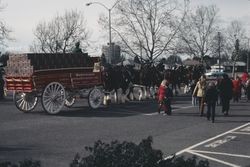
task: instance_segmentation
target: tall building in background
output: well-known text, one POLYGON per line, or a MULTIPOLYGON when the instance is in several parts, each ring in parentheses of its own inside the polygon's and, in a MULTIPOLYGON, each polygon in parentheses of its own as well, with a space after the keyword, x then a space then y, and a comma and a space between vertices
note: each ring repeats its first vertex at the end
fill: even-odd
POLYGON ((114 43, 111 43, 111 49, 110 51, 109 42, 108 44, 103 46, 102 48, 102 52, 105 56, 107 62, 113 64, 118 64, 116 63, 120 62, 121 58, 121 49, 119 45, 115 45, 114 43))

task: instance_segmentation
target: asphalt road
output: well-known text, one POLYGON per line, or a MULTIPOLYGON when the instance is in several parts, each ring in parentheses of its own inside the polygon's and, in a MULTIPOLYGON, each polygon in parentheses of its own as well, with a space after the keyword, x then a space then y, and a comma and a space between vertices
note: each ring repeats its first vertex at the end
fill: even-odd
POLYGON ((238 103, 231 103, 231 109, 228 117, 224 117, 221 112, 221 106, 217 107, 215 123, 208 122, 205 117, 199 117, 198 108, 191 106, 190 97, 177 97, 173 103, 173 107, 174 111, 172 116, 164 116, 156 113, 157 105, 155 101, 151 100, 131 102, 124 104, 113 104, 108 107, 102 107, 96 110, 90 110, 86 105, 86 101, 81 99, 70 109, 65 109, 58 115, 52 116, 43 112, 40 105, 36 108, 34 112, 26 114, 18 111, 10 99, 0 101, 0 161, 10 160, 14 162, 28 158, 41 161, 43 167, 53 167, 57 166, 64 167, 68 166, 77 152, 83 156, 87 154, 84 148, 86 146, 93 146, 94 142, 98 140, 109 142, 113 140, 128 141, 138 143, 149 136, 153 136, 153 148, 162 150, 166 156, 175 152, 179 156, 191 157, 195 155, 202 159, 208 159, 212 167, 218 167, 231 166, 233 167, 250 165, 250 102, 242 101, 238 103))

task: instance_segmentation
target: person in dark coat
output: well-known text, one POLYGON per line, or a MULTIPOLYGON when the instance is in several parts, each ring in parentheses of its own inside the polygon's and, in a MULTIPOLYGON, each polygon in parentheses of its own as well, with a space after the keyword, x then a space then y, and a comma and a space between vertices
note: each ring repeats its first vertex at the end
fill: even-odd
POLYGON ((214 123, 215 117, 215 111, 216 103, 218 99, 218 92, 214 83, 212 82, 210 82, 206 91, 205 96, 205 102, 207 105, 207 120, 211 120, 209 119, 212 118, 212 122, 214 123))
POLYGON ((173 96, 173 92, 171 88, 170 89, 169 84, 167 81, 166 88, 166 95, 165 104, 167 108, 167 115, 171 115, 172 114, 172 110, 171 103, 173 96))
POLYGON ((230 105, 230 100, 232 99, 233 91, 233 85, 231 80, 226 73, 225 75, 224 73, 223 78, 219 84, 218 88, 219 88, 220 95, 222 108, 222 114, 223 112, 225 116, 227 116, 229 111, 230 105))
POLYGON ((3 71, 0 66, 0 100, 4 99, 4 82, 3 75, 3 71))
POLYGON ((247 102, 249 102, 250 100, 250 77, 248 77, 248 79, 246 81, 245 86, 246 90, 247 102))
POLYGON ((75 43, 75 48, 73 49, 73 53, 83 53, 81 48, 80 47, 80 42, 79 41, 75 43))

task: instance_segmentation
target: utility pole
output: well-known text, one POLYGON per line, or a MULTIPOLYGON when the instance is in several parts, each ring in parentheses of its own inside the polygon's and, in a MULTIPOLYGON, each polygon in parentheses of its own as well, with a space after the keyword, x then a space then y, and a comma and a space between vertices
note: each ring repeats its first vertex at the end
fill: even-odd
POLYGON ((221 53, 220 55, 221 49, 221 36, 219 31, 218 33, 218 43, 219 47, 218 50, 219 64, 219 72, 221 72, 221 53))
POLYGON ((108 8, 107 6, 100 2, 92 2, 86 3, 86 6, 89 6, 93 4, 97 4, 102 6, 108 11, 108 15, 109 19, 108 17, 109 23, 109 55, 110 57, 108 59, 108 63, 112 63, 112 61, 111 61, 114 55, 113 55, 114 53, 113 52, 112 41, 111 34, 112 36, 111 31, 112 27, 111 26, 111 12, 114 7, 118 4, 119 1, 120 3, 120 0, 117 0, 111 8, 108 8))
POLYGON ((249 44, 250 39, 248 37, 248 48, 247 61, 247 74, 249 71, 249 60, 250 48, 250 44, 249 46, 250 42, 249 44))

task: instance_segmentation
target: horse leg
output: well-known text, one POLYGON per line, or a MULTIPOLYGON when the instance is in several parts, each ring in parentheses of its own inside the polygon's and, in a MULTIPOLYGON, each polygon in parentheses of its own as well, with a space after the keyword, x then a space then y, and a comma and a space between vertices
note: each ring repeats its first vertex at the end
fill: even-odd
POLYGON ((157 90, 156 92, 156 86, 151 86, 150 89, 150 97, 154 99, 155 99, 156 95, 157 90))
POLYGON ((127 99, 126 98, 126 89, 124 88, 122 88, 121 97, 121 103, 125 104, 123 103, 125 103, 127 99))
POLYGON ((144 99, 148 99, 149 96, 148 89, 146 86, 144 89, 144 99))
POLYGON ((173 85, 173 89, 172 89, 174 93, 175 96, 179 95, 178 94, 176 83, 174 84, 173 85))
POLYGON ((115 103, 118 103, 118 89, 115 89, 114 94, 114 99, 115 103))
POLYGON ((103 104, 104 106, 108 105, 107 102, 107 97, 106 93, 104 93, 103 104))
POLYGON ((111 103, 110 94, 111 93, 104 93, 103 105, 104 104, 106 106, 110 104, 111 103))
POLYGON ((142 87, 140 88, 138 94, 139 92, 139 100, 140 102, 143 98, 143 88, 142 87))
POLYGON ((134 99, 134 92, 133 94, 134 90, 134 88, 132 85, 130 88, 129 86, 129 91, 126 97, 127 99, 133 101, 134 99))

